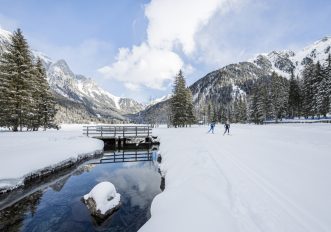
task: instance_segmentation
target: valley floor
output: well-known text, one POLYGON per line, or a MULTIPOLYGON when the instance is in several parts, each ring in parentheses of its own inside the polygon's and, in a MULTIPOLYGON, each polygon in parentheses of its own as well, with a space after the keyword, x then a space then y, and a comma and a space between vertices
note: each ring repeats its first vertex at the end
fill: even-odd
POLYGON ((13 188, 21 184, 25 177, 33 173, 37 173, 43 169, 51 169, 61 165, 68 161, 74 162, 78 159, 98 153, 102 152, 103 148, 103 142, 99 140, 86 137, 82 135, 82 125, 64 125, 62 129, 58 131, 56 130, 40 131, 36 132, 0 132, 0 189, 4 189, 13 188))
POLYGON ((215 134, 207 134, 208 127, 176 128, 169 129, 165 128, 154 129, 154 133, 160 137, 161 143, 160 150, 162 157, 161 170, 165 176, 166 184, 165 191, 157 196, 152 203, 152 218, 139 230, 145 232, 152 231, 250 231, 255 232, 259 231, 278 232, 331 231, 331 184, 331 124, 300 124, 292 125, 284 124, 282 125, 231 125, 231 135, 223 135, 223 126, 217 124, 215 134))

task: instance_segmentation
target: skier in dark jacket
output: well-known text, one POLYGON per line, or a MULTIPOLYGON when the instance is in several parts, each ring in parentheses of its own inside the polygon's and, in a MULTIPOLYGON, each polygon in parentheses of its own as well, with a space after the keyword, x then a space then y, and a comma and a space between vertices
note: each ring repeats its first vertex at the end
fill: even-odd
POLYGON ((227 120, 224 126, 225 127, 225 131, 223 135, 227 134, 225 133, 227 132, 229 136, 229 134, 230 124, 228 120, 227 120))
POLYGON ((208 133, 212 132, 214 135, 215 122, 213 122, 210 124, 210 128, 208 132, 208 133))

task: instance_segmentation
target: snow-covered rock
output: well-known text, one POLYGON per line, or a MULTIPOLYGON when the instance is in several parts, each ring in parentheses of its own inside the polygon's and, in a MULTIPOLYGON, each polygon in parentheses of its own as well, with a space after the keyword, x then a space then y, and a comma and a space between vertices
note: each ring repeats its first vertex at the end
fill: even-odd
POLYGON ((112 214, 120 205, 120 194, 116 192, 116 188, 115 187, 112 183, 106 181, 98 184, 87 194, 83 197, 85 203, 87 207, 90 211, 92 215, 102 219, 112 214))

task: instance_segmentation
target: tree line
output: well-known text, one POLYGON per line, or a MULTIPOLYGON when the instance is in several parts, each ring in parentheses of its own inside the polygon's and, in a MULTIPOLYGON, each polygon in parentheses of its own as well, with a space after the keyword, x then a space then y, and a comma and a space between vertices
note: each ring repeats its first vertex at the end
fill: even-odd
POLYGON ((0 127, 5 127, 15 131, 21 131, 24 129, 36 131, 41 127, 45 129, 48 128, 57 127, 54 122, 54 118, 56 113, 55 104, 46 76, 46 71, 40 59, 34 61, 29 46, 20 29, 17 29, 13 34, 9 43, 6 43, 4 48, 0 55, 0 127))
POLYGON ((259 124, 266 120, 281 120, 284 118, 298 118, 302 117, 307 118, 317 118, 326 117, 331 108, 330 104, 331 104, 331 56, 329 55, 325 63, 321 66, 320 62, 315 63, 311 60, 307 61, 302 72, 301 77, 295 77, 293 71, 289 80, 274 73, 270 76, 260 78, 254 83, 251 94, 246 101, 249 105, 249 110, 248 114, 250 121, 259 124))
POLYGON ((176 77, 174 85, 173 96, 171 100, 171 106, 170 121, 173 126, 177 127, 189 125, 197 122, 196 117, 203 123, 218 122, 224 122, 228 120, 235 123, 243 123, 252 122, 257 124, 261 124, 269 120, 275 120, 276 122, 285 118, 317 118, 326 117, 331 109, 331 55, 329 55, 326 61, 322 64, 319 62, 315 63, 310 59, 305 59, 305 65, 299 76, 295 76, 293 69, 289 79, 281 76, 274 72, 272 74, 260 77, 256 79, 248 80, 241 84, 245 91, 240 91, 239 88, 233 90, 233 83, 223 86, 221 92, 217 94, 224 97, 218 97, 216 101, 208 98, 201 104, 193 106, 192 99, 192 94, 189 88, 186 88, 184 79, 181 70, 176 77))

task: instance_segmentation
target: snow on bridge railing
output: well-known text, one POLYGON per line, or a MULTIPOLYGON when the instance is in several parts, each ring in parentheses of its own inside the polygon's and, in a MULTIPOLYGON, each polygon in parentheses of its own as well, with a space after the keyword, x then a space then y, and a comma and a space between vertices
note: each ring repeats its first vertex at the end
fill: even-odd
POLYGON ((111 126, 104 125, 100 126, 83 126, 83 134, 90 137, 103 138, 117 138, 122 137, 120 138, 139 137, 144 138, 152 136, 152 128, 149 126, 111 126))

